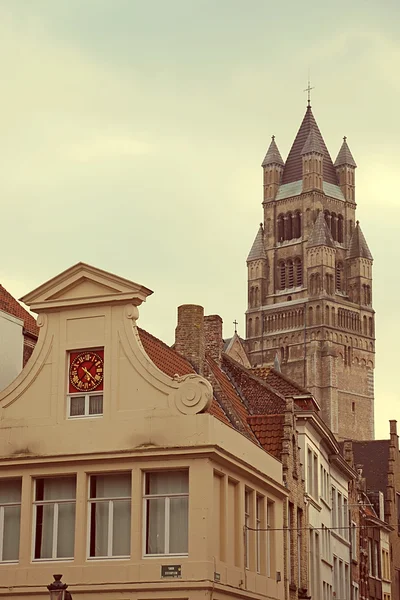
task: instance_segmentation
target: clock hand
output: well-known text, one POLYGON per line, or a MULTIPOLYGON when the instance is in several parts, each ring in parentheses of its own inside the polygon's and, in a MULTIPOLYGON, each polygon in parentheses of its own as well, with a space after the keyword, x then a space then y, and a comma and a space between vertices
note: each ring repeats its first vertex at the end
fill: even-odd
POLYGON ((82 369, 86 374, 88 376, 94 381, 95 381, 95 379, 91 373, 84 367, 82 367, 82 369))

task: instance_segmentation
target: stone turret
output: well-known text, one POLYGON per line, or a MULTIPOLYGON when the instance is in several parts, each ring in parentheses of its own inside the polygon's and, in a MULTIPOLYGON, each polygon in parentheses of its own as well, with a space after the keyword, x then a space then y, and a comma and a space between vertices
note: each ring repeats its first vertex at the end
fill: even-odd
POLYGON ((275 136, 272 136, 271 142, 262 164, 264 181, 264 201, 273 200, 276 196, 277 191, 281 182, 282 175, 284 166, 284 162, 275 141, 275 136))
POLYGON ((344 136, 342 145, 340 149, 334 165, 337 175, 340 187, 346 200, 353 203, 355 202, 355 170, 357 166, 347 143, 347 138, 344 136))
POLYGON ((302 158, 303 176, 303 192, 314 190, 319 190, 323 191, 323 160, 324 150, 315 128, 311 128, 311 129, 301 153, 302 158))

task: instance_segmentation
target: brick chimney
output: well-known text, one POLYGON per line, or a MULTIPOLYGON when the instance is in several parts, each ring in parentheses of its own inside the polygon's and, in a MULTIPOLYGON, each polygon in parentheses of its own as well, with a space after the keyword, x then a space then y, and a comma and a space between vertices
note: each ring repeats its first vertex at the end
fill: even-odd
POLYGON ((223 348, 222 327, 223 322, 221 317, 218 315, 210 315, 204 317, 205 348, 208 355, 220 366, 221 364, 221 357, 223 348))
POLYGON ((203 307, 196 305, 187 305, 178 306, 178 319, 177 326, 175 330, 175 344, 174 349, 192 364, 197 373, 203 375, 204 371, 205 349, 204 322, 204 311, 203 307))

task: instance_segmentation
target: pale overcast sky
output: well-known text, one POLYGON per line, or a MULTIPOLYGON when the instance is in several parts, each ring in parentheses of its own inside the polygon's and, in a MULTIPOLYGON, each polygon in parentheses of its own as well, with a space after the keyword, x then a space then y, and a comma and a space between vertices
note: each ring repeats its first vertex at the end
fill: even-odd
POLYGON ((224 336, 231 337, 235 317, 243 336, 246 304, 246 258, 262 217, 262 174, 260 165, 273 133, 285 159, 305 112, 308 69, 311 73, 313 112, 334 160, 344 134, 359 167, 356 172, 358 217, 374 258, 374 306, 377 313, 376 400, 376 436, 388 437, 388 418, 400 419, 397 362, 400 327, 399 311, 400 215, 399 179, 400 7, 398 0, 338 0, 334 3, 320 1, 223 0, 0 0, 0 48, 2 81, 0 101, 0 194, 1 198, 0 281, 17 298, 78 261, 85 261, 147 286, 155 292, 141 309, 140 325, 168 343, 173 342, 177 305, 184 303, 202 304, 208 314, 219 313, 224 320, 224 336))

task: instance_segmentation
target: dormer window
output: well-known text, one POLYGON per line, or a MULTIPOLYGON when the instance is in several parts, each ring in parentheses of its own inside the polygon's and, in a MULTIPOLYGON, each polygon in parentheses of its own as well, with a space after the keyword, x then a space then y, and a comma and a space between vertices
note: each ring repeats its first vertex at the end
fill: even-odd
POLYGON ((69 357, 68 385, 67 410, 67 414, 68 418, 96 417, 103 415, 103 388, 104 366, 104 349, 98 349, 96 350, 83 350, 70 352, 69 357))

